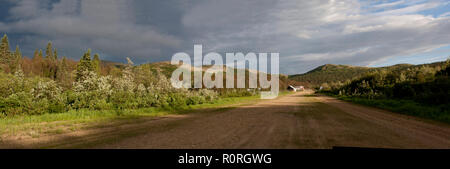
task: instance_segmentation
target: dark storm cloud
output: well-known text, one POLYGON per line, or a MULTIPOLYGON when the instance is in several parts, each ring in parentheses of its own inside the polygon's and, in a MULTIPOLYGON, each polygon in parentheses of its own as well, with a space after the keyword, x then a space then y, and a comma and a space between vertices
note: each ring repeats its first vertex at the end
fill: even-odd
POLYGON ((183 1, 169 0, 161 1, 133 0, 62 0, 58 1, 44 0, 20 0, 16 1, 8 1, 7 10, 0 11, 0 32, 6 32, 14 35, 13 39, 20 41, 23 49, 30 54, 35 48, 44 47, 49 39, 65 54, 77 59, 86 48, 91 48, 106 60, 121 61, 127 56, 133 57, 136 63, 169 60, 174 52, 192 52, 194 44, 204 44, 204 52, 212 51, 221 52, 280 52, 281 73, 301 73, 321 64, 332 63, 363 65, 372 65, 393 57, 416 54, 450 44, 450 20, 446 10, 439 15, 431 16, 418 14, 422 11, 431 10, 440 6, 449 6, 447 1, 413 1, 381 2, 348 0, 340 1, 301 1, 287 0, 283 1, 257 0, 242 1, 234 0, 221 1, 215 0, 183 1))

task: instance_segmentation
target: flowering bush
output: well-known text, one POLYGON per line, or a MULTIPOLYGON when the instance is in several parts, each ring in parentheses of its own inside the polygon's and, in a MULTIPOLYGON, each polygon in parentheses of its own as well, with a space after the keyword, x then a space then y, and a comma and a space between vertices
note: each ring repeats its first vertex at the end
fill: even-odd
POLYGON ((54 101, 59 102, 63 102, 64 100, 64 98, 62 96, 62 90, 60 86, 54 81, 39 81, 35 87, 31 90, 32 95, 34 99, 34 100, 38 100, 45 99, 54 101))
POLYGON ((81 75, 81 79, 73 83, 73 88, 74 92, 68 92, 69 103, 72 108, 77 109, 85 108, 98 110, 103 109, 108 109, 112 107, 112 104, 109 103, 108 98, 113 94, 112 86, 111 84, 112 80, 110 76, 102 76, 100 77, 95 73, 91 71, 84 71, 81 75))
POLYGON ((14 93, 19 92, 21 91, 20 86, 21 85, 17 83, 21 81, 18 78, 12 75, 8 74, 0 73, 0 82, 1 80, 0 87, 0 96, 4 98, 9 96, 14 93))
POLYGON ((66 103, 67 98, 63 95, 62 90, 62 89, 55 81, 49 80, 51 81, 39 81, 37 84, 30 92, 33 97, 33 102, 37 103, 38 104, 44 108, 44 110, 39 111, 35 111, 31 114, 41 114, 45 113, 45 109, 48 110, 48 113, 59 113, 67 110, 66 103))
POLYGON ((19 114, 39 114, 40 110, 34 110, 37 109, 44 109, 49 106, 43 106, 35 105, 29 93, 23 92, 20 92, 12 94, 11 95, 5 98, 1 98, 0 101, 0 108, 1 116, 13 116, 19 114))
POLYGON ((59 113, 67 110, 66 101, 66 97, 62 94, 62 90, 60 86, 55 82, 51 80, 47 80, 39 78, 24 78, 23 73, 19 72, 14 75, 10 75, 0 74, 0 77, 3 83, 0 85, 0 89, 3 97, 0 97, 0 114, 3 116, 12 116, 22 114, 26 114, 31 115, 35 114, 52 113, 59 113))
POLYGON ((11 116, 23 114, 31 115, 49 113, 60 113, 72 109, 92 109, 96 110, 109 109, 118 109, 116 110, 156 107, 167 107, 174 108, 189 105, 208 103, 218 98, 217 92, 205 89, 196 90, 180 89, 173 88, 169 79, 165 76, 158 72, 149 79, 144 79, 143 74, 148 76, 149 71, 141 69, 133 70, 132 65, 127 65, 120 75, 114 78, 110 76, 100 76, 96 73, 88 70, 78 73, 78 79, 73 83, 72 88, 64 89, 58 82, 48 79, 36 77, 25 77, 21 71, 17 71, 14 75, 8 74, 0 73, 0 104, 0 116, 11 116), (138 78, 135 74, 141 75, 138 78))

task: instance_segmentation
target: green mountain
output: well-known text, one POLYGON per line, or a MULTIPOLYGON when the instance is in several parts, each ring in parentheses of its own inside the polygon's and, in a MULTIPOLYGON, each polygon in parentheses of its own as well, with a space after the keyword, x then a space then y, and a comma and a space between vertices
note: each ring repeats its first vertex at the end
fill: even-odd
POLYGON ((418 65, 404 64, 399 64, 391 66, 383 67, 367 67, 344 65, 340 65, 328 64, 320 66, 308 72, 303 74, 291 75, 288 78, 292 83, 305 85, 311 87, 315 87, 319 86, 324 83, 331 83, 342 82, 342 83, 357 79, 367 74, 379 71, 400 72, 404 70, 413 68, 417 67, 428 66, 433 67, 440 66, 445 62, 438 62, 434 63, 418 65))
POLYGON ((314 86, 319 85, 323 83, 329 83, 333 82, 351 80, 364 74, 373 71, 377 69, 375 68, 361 67, 357 66, 341 65, 327 64, 318 67, 308 72, 303 74, 291 75, 289 76, 289 80, 302 83, 308 86, 314 86))

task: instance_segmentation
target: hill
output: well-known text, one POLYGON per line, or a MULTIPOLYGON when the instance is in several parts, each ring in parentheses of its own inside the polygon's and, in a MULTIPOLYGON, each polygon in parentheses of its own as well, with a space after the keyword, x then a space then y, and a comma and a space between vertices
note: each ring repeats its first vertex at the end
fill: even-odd
MULTIPOLYGON (((160 62, 148 63, 136 66, 139 69, 150 70, 154 76, 155 75, 159 72, 166 76, 168 78, 172 77, 171 76, 173 71, 174 71, 179 67, 176 65, 172 65, 170 62, 166 61, 164 62, 160 62)), ((279 86, 281 90, 283 90, 287 88, 288 82, 288 76, 286 75, 280 74, 279 82, 279 86)), ((248 87, 249 74, 252 73, 260 73, 260 72, 253 70, 245 69, 246 75, 245 82, 246 80, 246 87, 248 87)), ((212 65, 205 65, 201 67, 203 72, 212 67, 210 66, 212 65)), ((236 87, 237 77, 237 69, 235 69, 235 85, 236 87)), ((224 87, 226 83, 226 76, 225 71, 223 76, 224 80, 224 87)), ((193 73, 190 75, 193 76, 193 73)), ((267 76, 270 77, 270 75, 267 76)))
POLYGON ((308 72, 303 74, 291 75, 289 76, 289 80, 296 82, 303 83, 303 85, 311 86, 315 86, 324 83, 329 83, 339 81, 343 81, 350 80, 356 77, 358 77, 366 73, 376 70, 376 68, 361 67, 357 66, 341 65, 327 64, 318 67, 308 72))
POLYGON ((292 83, 304 85, 312 87, 316 87, 321 85, 324 83, 328 83, 349 82, 353 80, 357 79, 367 74, 379 71, 400 72, 408 69, 425 66, 435 67, 440 66, 445 62, 436 62, 434 63, 418 65, 404 64, 399 64, 391 66, 381 67, 366 67, 346 65, 342 65, 326 64, 318 67, 308 72, 303 74, 291 75, 288 78, 292 83))
POLYGON ((450 60, 443 62, 438 62, 429 64, 415 65, 399 65, 377 68, 375 72, 368 73, 350 82, 343 83, 335 82, 320 85, 323 87, 319 92, 338 97, 342 99, 366 105, 378 107, 392 111, 450 123, 450 100, 448 96, 450 95, 450 60))

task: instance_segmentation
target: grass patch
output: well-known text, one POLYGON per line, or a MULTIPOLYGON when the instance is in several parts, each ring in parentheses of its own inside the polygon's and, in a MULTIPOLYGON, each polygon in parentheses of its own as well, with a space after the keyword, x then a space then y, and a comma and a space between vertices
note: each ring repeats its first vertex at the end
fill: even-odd
POLYGON ((342 96, 338 96, 339 99, 352 102, 359 104, 385 109, 394 112, 414 116, 427 119, 435 120, 450 124, 450 105, 430 105, 418 103, 414 101, 408 100, 383 99, 371 99, 355 97, 342 96))
POLYGON ((210 103, 187 106, 176 108, 147 108, 123 110, 120 111, 116 110, 89 110, 85 109, 79 110, 73 110, 63 113, 23 116, 6 117, 0 119, 0 137, 17 136, 28 136, 34 138, 38 137, 42 134, 60 134, 94 126, 101 124, 106 124, 116 122, 124 122, 128 121, 133 122, 140 118, 149 117, 155 117, 173 114, 181 114, 188 113, 202 109, 219 109, 235 105, 249 104, 258 101, 260 97, 258 96, 249 96, 247 97, 240 97, 222 98, 210 103))

